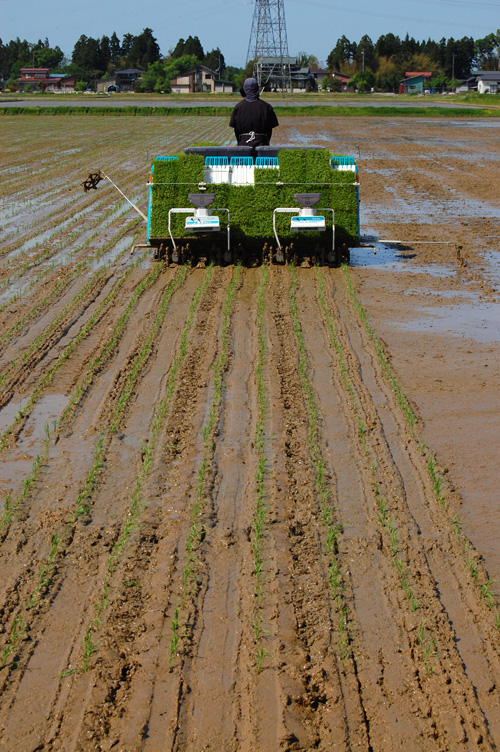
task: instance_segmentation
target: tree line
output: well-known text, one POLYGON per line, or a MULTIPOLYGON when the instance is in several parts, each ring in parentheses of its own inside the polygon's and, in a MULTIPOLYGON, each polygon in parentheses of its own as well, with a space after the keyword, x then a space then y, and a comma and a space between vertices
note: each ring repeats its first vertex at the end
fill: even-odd
POLYGON ((193 36, 178 41, 175 47, 163 57, 152 29, 146 27, 140 35, 124 34, 121 40, 114 31, 111 36, 103 35, 100 39, 81 35, 75 44, 70 58, 66 58, 59 46, 51 47, 48 39, 32 43, 18 38, 5 44, 0 40, 0 79, 14 86, 20 75, 21 67, 49 67, 51 72, 75 76, 82 86, 93 86, 97 80, 111 75, 116 71, 133 68, 145 71, 138 88, 147 91, 170 91, 170 78, 200 62, 222 74, 230 75, 239 72, 239 68, 227 68, 223 54, 218 48, 205 52, 198 38, 193 36))
MULTIPOLYGON (((197 36, 179 39, 175 46, 163 56, 152 29, 146 27, 140 35, 124 34, 121 40, 114 31, 110 37, 104 35, 98 39, 81 35, 75 44, 70 58, 66 58, 59 46, 51 47, 48 39, 32 43, 18 38, 5 44, 0 40, 0 79, 14 86, 22 67, 49 67, 51 72, 76 76, 80 88, 94 86, 96 81, 123 69, 136 68, 144 72, 136 87, 140 91, 170 92, 170 79, 200 63, 216 71, 218 76, 239 86, 244 78, 251 73, 251 63, 244 69, 226 65, 224 56, 218 47, 206 52, 197 36)), ((380 91, 396 91, 406 71, 431 71, 434 84, 443 86, 452 79, 458 80, 468 77, 472 70, 499 70, 500 29, 480 39, 469 37, 419 41, 408 35, 402 39, 391 33, 380 36, 375 43, 366 34, 358 42, 350 41, 345 35, 339 38, 327 59, 328 76, 323 84, 334 90, 341 86, 333 74, 337 72, 351 77, 353 85, 360 90, 374 88, 380 91)), ((303 65, 318 64, 315 56, 302 52, 297 55, 303 65)))
MULTIPOLYGON (((397 91, 399 83, 407 71, 433 72, 433 85, 439 88, 468 77, 473 70, 499 70, 500 29, 495 33, 491 33, 483 38, 475 40, 471 37, 442 39, 438 42, 432 40, 418 41, 408 35, 403 39, 391 33, 380 36, 374 44, 368 35, 363 36, 358 43, 352 42, 345 36, 340 37, 327 58, 327 67, 331 74, 335 71, 352 76, 351 83, 360 90, 371 88, 381 91, 397 91)), ((331 76, 326 83, 334 89, 341 85, 331 76)))

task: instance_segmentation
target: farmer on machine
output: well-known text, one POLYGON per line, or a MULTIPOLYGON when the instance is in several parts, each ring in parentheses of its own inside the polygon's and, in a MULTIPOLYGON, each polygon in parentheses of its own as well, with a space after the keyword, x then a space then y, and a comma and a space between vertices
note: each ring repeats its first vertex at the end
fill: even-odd
POLYGON ((269 145, 273 129, 279 125, 275 112, 270 104, 261 100, 258 83, 255 78, 247 78, 243 84, 244 99, 237 103, 233 110, 230 121, 230 127, 234 128, 236 138, 239 146, 249 146, 253 147, 269 145))

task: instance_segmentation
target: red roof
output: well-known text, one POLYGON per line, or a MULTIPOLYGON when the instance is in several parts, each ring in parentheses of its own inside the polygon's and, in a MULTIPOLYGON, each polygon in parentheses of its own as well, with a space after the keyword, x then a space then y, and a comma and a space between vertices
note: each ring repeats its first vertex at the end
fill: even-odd
POLYGON ((431 73, 433 72, 406 71, 404 76, 409 77, 422 76, 425 78, 431 78, 433 74, 431 73))
POLYGON ((24 67, 26 68, 21 68, 21 73, 43 73, 47 75, 49 72, 50 68, 46 67, 42 68, 36 67, 24 67))

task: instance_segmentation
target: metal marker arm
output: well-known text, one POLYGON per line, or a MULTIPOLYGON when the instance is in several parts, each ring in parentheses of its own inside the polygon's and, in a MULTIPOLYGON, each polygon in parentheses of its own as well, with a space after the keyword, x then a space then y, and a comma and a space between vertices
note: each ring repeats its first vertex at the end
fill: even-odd
POLYGON ((174 213, 191 214, 195 214, 195 208, 174 208, 169 210, 168 215, 168 231, 173 245, 173 249, 177 251, 177 247, 171 231, 171 214, 174 213))
POLYGON ((301 210, 297 207, 291 208, 278 208, 274 209, 273 214, 273 230, 279 250, 283 249, 282 248, 276 229, 276 213, 297 213, 301 210))
POLYGON ((147 216, 135 205, 107 175, 101 170, 102 176, 110 182, 123 197, 146 222, 148 221, 147 216))

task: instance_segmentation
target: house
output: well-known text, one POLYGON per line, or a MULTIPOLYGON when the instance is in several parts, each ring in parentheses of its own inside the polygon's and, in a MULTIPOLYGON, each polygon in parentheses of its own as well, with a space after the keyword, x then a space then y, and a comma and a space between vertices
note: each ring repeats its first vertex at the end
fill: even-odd
POLYGON ((423 76, 425 80, 431 79, 433 74, 432 72, 413 71, 409 71, 405 72, 405 78, 410 78, 416 76, 423 76))
POLYGON ((500 71, 488 71, 484 72, 479 72, 476 74, 477 84, 477 90, 479 94, 488 93, 495 94, 500 93, 500 71))
POLYGON ((122 92, 127 92, 134 91, 135 82, 141 77, 143 71, 135 68, 118 71, 112 76, 97 81, 96 87, 98 92, 109 92, 113 91, 122 92))
POLYGON ((461 80, 460 84, 456 89, 456 93, 461 93, 471 91, 477 91, 477 76, 473 75, 466 79, 461 80))
POLYGON ((291 76, 292 84, 294 90, 305 91, 310 91, 312 88, 316 88, 313 77, 311 75, 309 67, 301 67, 291 72, 291 76))
POLYGON ((216 72, 206 66, 201 64, 170 80, 172 93, 181 93, 190 94, 198 92, 207 92, 214 93, 233 92, 234 88, 233 84, 219 79, 216 72))
POLYGON ((340 83, 340 92, 346 92, 350 93, 354 92, 354 87, 349 85, 349 82, 352 76, 343 74, 342 72, 334 71, 331 75, 332 79, 340 83))
POLYGON ((50 74, 50 68, 36 68, 21 68, 20 72, 20 76, 17 81, 17 89, 20 91, 27 90, 37 90, 55 92, 74 92, 76 84, 76 76, 66 76, 63 74, 50 74))
POLYGON ((316 86, 319 91, 321 89, 323 80, 329 76, 328 70, 322 69, 317 69, 311 68, 309 72, 311 77, 313 78, 316 83, 316 86))
POLYGON ((416 72, 410 71, 405 73, 406 78, 399 82, 399 94, 423 94, 426 83, 432 76, 432 72, 416 72))

